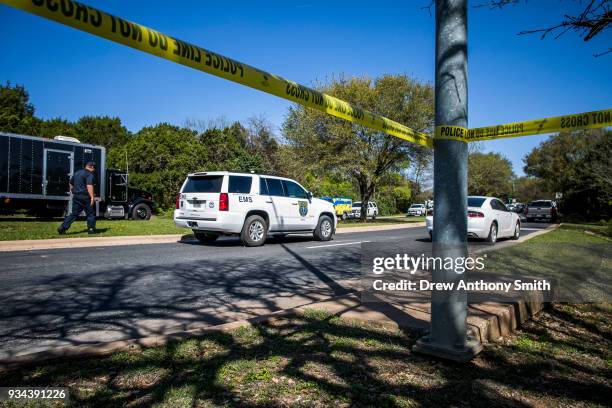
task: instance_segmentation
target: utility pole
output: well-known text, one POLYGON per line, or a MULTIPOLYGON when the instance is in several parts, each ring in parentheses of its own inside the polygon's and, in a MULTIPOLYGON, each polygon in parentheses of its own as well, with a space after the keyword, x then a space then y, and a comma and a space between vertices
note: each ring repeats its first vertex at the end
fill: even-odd
MULTIPOLYGON (((435 6, 436 26, 435 83, 435 126, 455 126, 467 129, 468 125, 467 80, 467 0, 436 0, 435 6)), ((458 258, 467 256, 467 168, 468 148, 466 142, 457 140, 436 139, 434 153, 434 197, 433 256, 458 258)), ((412 351, 457 361, 470 361, 483 347, 477 340, 467 337, 467 292, 458 290, 446 291, 433 290, 431 302, 431 322, 430 333, 418 340, 412 351)), ((466 276, 455 273, 453 269, 442 269, 432 271, 432 278, 434 283, 444 283, 453 282, 455 287, 466 276)))

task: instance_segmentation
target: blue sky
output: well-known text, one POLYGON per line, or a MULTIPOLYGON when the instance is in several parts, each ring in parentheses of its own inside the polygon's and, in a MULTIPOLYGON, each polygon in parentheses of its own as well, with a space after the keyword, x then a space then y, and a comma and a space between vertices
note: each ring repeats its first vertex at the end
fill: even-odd
MULTIPOLYGON (((323 80, 334 74, 377 76, 386 73, 406 73, 421 81, 434 81, 434 20, 423 7, 429 0, 332 2, 328 1, 262 1, 236 2, 83 0, 87 4, 306 85, 323 80)), ((183 125, 188 118, 208 120, 220 117, 242 121, 253 116, 264 116, 279 127, 290 105, 287 101, 151 56, 0 4, 0 36, 4 39, 0 68, 0 80, 25 85, 40 117, 60 117, 75 120, 84 115, 118 115, 130 130, 137 131, 143 126, 163 122, 183 125)), ((592 54, 608 49, 612 36, 609 32, 586 43, 571 32, 557 40, 540 40, 537 35, 516 36, 520 30, 554 25, 575 6, 572 0, 541 0, 501 10, 469 9, 469 126, 474 127, 608 108, 612 107, 612 53, 596 59, 592 54)), ((517 175, 522 173, 522 157, 547 137, 531 136, 483 143, 484 150, 500 152, 512 161, 517 175)))

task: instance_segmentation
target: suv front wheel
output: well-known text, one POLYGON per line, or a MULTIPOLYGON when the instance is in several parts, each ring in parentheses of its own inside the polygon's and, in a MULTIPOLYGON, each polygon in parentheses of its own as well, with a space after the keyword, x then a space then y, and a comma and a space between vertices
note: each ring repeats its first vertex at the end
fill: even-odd
POLYGON ((333 233, 333 222, 329 216, 324 215, 319 218, 319 221, 313 235, 315 240, 320 241, 327 241, 331 240, 333 233))
POLYGON ((268 227, 265 219, 258 215, 252 215, 247 218, 245 222, 240 236, 242 242, 245 246, 252 247, 260 246, 264 244, 266 240, 268 227))

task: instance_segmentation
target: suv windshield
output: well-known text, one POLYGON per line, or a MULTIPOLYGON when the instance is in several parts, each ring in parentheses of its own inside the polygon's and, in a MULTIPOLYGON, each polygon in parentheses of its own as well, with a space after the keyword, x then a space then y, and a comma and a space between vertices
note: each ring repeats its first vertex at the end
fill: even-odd
POLYGON ((487 198, 477 197, 468 197, 468 204, 467 202, 468 207, 481 207, 485 201, 486 199, 487 198))
POLYGON ((223 179, 223 175, 215 175, 213 176, 194 176, 188 177, 187 181, 181 193, 218 193, 221 191, 221 187, 223 179))
POLYGON ((357 203, 353 203, 352 208, 361 208, 361 202, 355 202, 357 203))

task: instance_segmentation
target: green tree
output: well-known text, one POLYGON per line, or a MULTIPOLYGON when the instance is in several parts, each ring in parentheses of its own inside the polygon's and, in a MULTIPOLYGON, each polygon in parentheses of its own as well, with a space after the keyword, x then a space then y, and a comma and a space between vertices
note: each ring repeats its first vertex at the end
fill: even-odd
MULTIPOLYGON (((295 175, 301 175, 300 181, 307 172, 318 176, 327 173, 349 177, 356 185, 364 209, 381 180, 391 172, 396 172, 407 167, 411 161, 425 149, 419 146, 354 123, 344 121, 314 110, 299 106, 292 106, 282 127, 284 138, 290 148, 283 151, 287 171, 295 175)), ((355 78, 338 78, 318 88, 322 91, 352 103, 364 109, 383 115, 420 131, 431 130, 433 123, 433 87, 429 84, 422 84, 404 75, 386 75, 374 80, 365 77, 355 78)), ((362 219, 366 218, 366 211, 362 210, 362 219)))
POLYGON ((509 160, 498 153, 487 153, 475 152, 468 155, 468 193, 472 195, 493 196, 504 199, 512 194, 512 182, 515 176, 512 169, 512 165, 509 160))
POLYGON ((145 127, 128 140, 125 145, 112 148, 109 152, 107 161, 110 167, 126 169, 126 164, 129 164, 131 184, 152 192, 155 200, 159 203, 161 207, 167 208, 172 206, 182 183, 188 173, 210 169, 208 161, 209 153, 194 131, 164 123, 151 127, 145 127))
POLYGON ((38 132, 40 120, 34 117, 35 108, 29 101, 29 95, 27 91, 23 86, 19 85, 12 86, 8 81, 5 85, 0 85, 0 131, 23 134, 36 135, 38 132))
POLYGON ((535 177, 518 177, 514 182, 514 188, 513 197, 517 199, 517 201, 524 203, 528 203, 535 200, 542 199, 548 199, 554 196, 554 192, 551 192, 547 189, 543 180, 535 177))
POLYGON ((280 163, 279 154, 280 146, 274 134, 273 126, 264 116, 248 118, 247 136, 247 149, 251 154, 259 156, 262 161, 262 171, 271 174, 279 174, 282 170, 280 163))
POLYGON ((40 121, 36 135, 41 137, 52 138, 59 135, 67 136, 76 138, 80 140, 80 136, 73 122, 60 118, 54 118, 47 120, 42 120, 40 121))
POLYGON ((386 175, 382 180, 374 196, 381 215, 389 215, 396 214, 400 212, 406 212, 413 197, 412 183, 398 172, 394 172, 386 175))
POLYGON ((610 218, 612 195, 612 141, 609 130, 596 130, 583 130, 569 133, 565 132, 552 136, 531 151, 524 159, 525 165, 524 170, 526 174, 542 179, 546 188, 552 192, 560 192, 564 195, 560 204, 563 212, 576 214, 589 218, 610 218))
POLYGON ((90 144, 101 145, 109 149, 116 146, 120 146, 126 143, 130 137, 130 133, 122 124, 120 119, 116 117, 100 116, 83 116, 74 124, 77 137, 81 142, 90 144))
POLYGON ((262 158, 259 154, 248 151, 248 131, 238 121, 230 126, 223 129, 209 129, 205 131, 199 136, 199 140, 207 152, 209 170, 223 170, 243 172, 261 172, 264 166, 262 158))

